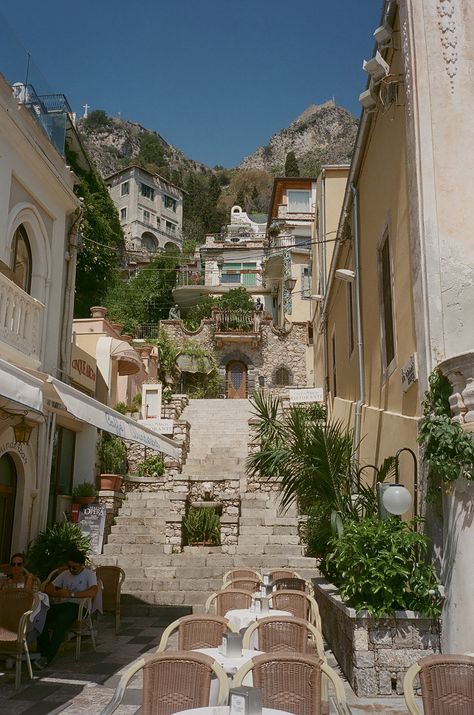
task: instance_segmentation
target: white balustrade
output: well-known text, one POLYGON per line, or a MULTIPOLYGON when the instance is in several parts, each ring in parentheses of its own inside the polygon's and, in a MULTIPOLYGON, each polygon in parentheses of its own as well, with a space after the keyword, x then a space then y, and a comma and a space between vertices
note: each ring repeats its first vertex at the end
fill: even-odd
POLYGON ((0 272, 0 340, 27 355, 39 360, 40 354, 44 305, 28 294, 0 272))

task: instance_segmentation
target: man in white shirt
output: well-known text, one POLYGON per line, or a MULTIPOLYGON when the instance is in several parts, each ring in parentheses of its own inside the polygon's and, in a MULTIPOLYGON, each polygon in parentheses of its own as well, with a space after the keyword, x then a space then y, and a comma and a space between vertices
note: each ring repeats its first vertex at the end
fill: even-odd
POLYGON ((67 569, 60 574, 51 582, 46 585, 45 590, 47 594, 57 599, 65 599, 50 606, 46 619, 45 626, 42 633, 37 640, 42 657, 34 663, 38 669, 44 668, 55 656, 69 628, 77 618, 81 599, 95 596, 97 592, 97 581, 95 572, 85 566, 85 555, 79 551, 70 552, 67 564, 67 569))

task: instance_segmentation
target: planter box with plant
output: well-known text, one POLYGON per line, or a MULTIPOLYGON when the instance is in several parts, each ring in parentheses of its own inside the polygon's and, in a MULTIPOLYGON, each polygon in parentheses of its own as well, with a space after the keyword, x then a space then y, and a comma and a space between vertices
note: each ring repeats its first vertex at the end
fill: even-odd
POLYGON ((84 481, 74 486, 72 493, 72 502, 78 504, 83 504, 92 503, 96 501, 98 496, 96 487, 93 483, 84 481))
POLYGON ((159 454, 155 454, 146 458, 141 462, 137 466, 137 475, 140 477, 151 477, 156 478, 162 476, 164 473, 164 462, 163 457, 159 454))
POLYGON ((321 569, 333 583, 320 579, 315 579, 315 596, 320 609, 324 633, 343 671, 357 694, 362 696, 401 694, 404 673, 419 658, 440 650, 440 629, 439 620, 441 600, 433 567, 426 562, 427 538, 413 529, 414 523, 404 522, 395 517, 385 520, 372 517, 353 521, 346 521, 342 533, 330 541, 331 550, 321 562, 321 569))
POLYGON ((183 523, 183 530, 184 540, 187 545, 212 546, 217 546, 221 544, 220 529, 220 519, 218 514, 214 508, 204 507, 189 507, 183 523))
POLYGON ((66 564, 70 553, 77 549, 86 555, 90 552, 90 538, 84 535, 78 526, 69 521, 65 520, 48 527, 40 533, 29 545, 26 556, 26 563, 28 570, 43 581, 53 569, 66 564))

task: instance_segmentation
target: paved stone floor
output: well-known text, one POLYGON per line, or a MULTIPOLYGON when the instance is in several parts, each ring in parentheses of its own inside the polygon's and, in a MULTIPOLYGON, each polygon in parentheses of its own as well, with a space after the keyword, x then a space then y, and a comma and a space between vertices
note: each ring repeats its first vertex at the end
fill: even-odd
MULTIPOLYGON (((153 617, 124 617, 119 635, 115 635, 113 619, 109 615, 102 616, 98 626, 99 631, 97 652, 93 651, 88 639, 84 640, 80 662, 74 661, 74 643, 70 642, 47 669, 34 673, 34 682, 29 681, 25 665, 23 672, 21 689, 14 691, 14 670, 4 670, 4 662, 0 660, 0 714, 5 715, 54 715, 59 712, 68 715, 98 715, 111 697, 121 672, 130 662, 144 653, 157 647, 163 630, 169 623, 184 614, 184 609, 163 606, 153 617)), ((387 715, 406 714, 403 698, 357 698, 347 684, 348 699, 353 715, 364 715, 380 713, 387 715)), ((127 689, 123 703, 116 711, 117 715, 139 715, 141 699, 141 677, 137 676, 127 689)), ((329 664, 336 665, 332 655, 328 654, 329 664)))

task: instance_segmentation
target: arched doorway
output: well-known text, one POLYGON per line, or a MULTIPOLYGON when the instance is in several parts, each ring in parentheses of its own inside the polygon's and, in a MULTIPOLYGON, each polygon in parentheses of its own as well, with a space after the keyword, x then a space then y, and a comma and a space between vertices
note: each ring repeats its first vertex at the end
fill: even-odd
POLYGON ((8 454, 4 454, 0 459, 0 563, 7 563, 10 558, 10 553, 15 504, 17 480, 17 471, 12 457, 8 454))
POLYGON ((226 369, 226 373, 227 377, 226 381, 227 389, 227 399, 243 399, 247 398, 247 367, 243 362, 235 360, 228 363, 226 369))

